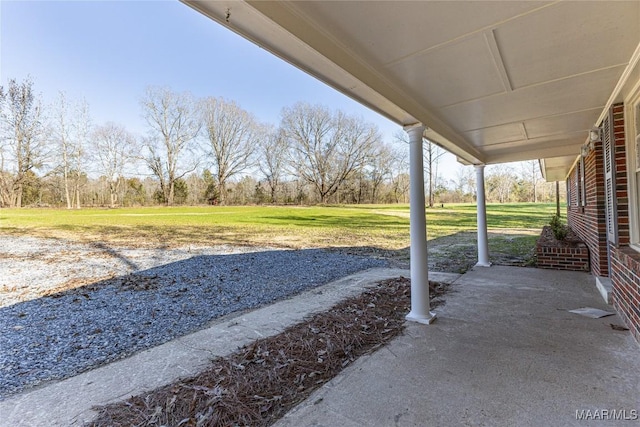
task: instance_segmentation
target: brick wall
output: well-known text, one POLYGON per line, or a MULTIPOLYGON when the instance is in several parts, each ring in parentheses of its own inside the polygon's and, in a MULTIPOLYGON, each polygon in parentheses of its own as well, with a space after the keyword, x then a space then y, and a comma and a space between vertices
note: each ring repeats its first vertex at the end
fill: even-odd
POLYGON ((630 329, 636 340, 640 343, 640 253, 637 252, 627 247, 616 247, 612 245, 611 248, 613 293, 613 304, 616 310, 630 329))
POLYGON ((580 179, 579 161, 569 175, 567 185, 572 190, 567 209, 568 224, 589 248, 591 271, 594 275, 608 276, 607 246, 611 250, 611 278, 613 286, 612 302, 615 308, 630 329, 635 338, 640 342, 640 253, 630 248, 629 207, 627 166, 624 125, 624 104, 617 104, 612 107, 612 119, 614 152, 613 161, 615 165, 615 193, 617 208, 618 244, 614 245, 608 242, 606 234, 606 217, 603 152, 603 143, 597 143, 593 151, 584 159, 586 199, 584 206, 580 202, 577 183, 580 179))
POLYGON ((540 245, 536 246, 537 267, 539 268, 560 270, 589 271, 589 251, 585 244, 579 244, 579 246, 573 247, 555 247, 540 245))
POLYGON ((608 275, 607 246, 611 252, 611 278, 613 286, 612 302, 616 310, 623 319, 636 339, 640 342, 640 253, 630 248, 629 209, 627 166, 624 125, 624 104, 617 104, 612 107, 612 119, 614 152, 613 161, 615 165, 615 189, 617 208, 618 243, 615 245, 608 242, 606 234, 606 217, 603 152, 603 143, 597 143, 593 151, 584 159, 586 199, 584 205, 580 202, 577 182, 580 180, 579 161, 569 174, 567 186, 572 190, 567 209, 568 224, 589 248, 592 274, 604 276, 608 275))
POLYGON ((615 166, 617 210, 618 238, 618 246, 610 244, 611 258, 611 276, 613 287, 613 304, 619 314, 630 329, 636 340, 640 342, 640 254, 628 246, 630 241, 628 184, 624 124, 624 108, 622 104, 617 104, 612 107, 613 117, 613 128, 615 140, 615 166))
POLYGON ((580 180, 579 161, 569 174, 568 185, 572 190, 567 209, 567 222, 570 227, 587 246, 590 256, 590 270, 592 274, 599 276, 608 276, 608 266, 607 253, 604 172, 603 143, 595 143, 594 149, 584 159, 585 176, 584 181, 586 199, 584 204, 580 203, 581 192, 577 191, 580 180))

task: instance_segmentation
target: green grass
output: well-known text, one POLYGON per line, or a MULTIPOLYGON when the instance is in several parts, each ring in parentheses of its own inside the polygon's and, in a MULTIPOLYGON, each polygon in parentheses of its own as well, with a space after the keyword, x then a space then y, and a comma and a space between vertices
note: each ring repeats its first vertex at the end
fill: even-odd
MULTIPOLYGON (((296 207, 171 207, 63 210, 59 209, 0 209, 0 233, 73 239, 79 241, 100 241, 118 244, 158 245, 219 244, 269 245, 279 247, 310 247, 371 246, 386 249, 399 249, 409 246, 409 205, 357 205, 352 206, 296 207)), ((555 204, 491 204, 487 206, 487 221, 489 230, 515 234, 537 234, 555 212, 555 204)), ((427 227, 429 240, 476 229, 476 205, 466 204, 452 205, 427 210, 427 227)))

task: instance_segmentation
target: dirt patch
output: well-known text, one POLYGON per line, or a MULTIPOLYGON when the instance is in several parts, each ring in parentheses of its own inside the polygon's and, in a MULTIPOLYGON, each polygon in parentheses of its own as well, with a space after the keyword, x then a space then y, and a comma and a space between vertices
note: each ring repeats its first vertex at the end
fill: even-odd
POLYGON ((61 284, 42 291, 38 292, 38 295, 43 297, 57 294, 74 289, 77 289, 102 281, 111 279, 115 276, 111 275, 107 275, 100 277, 81 277, 73 278, 61 284))
MULTIPOLYGON (((273 249, 273 246, 266 247, 225 245, 219 246, 200 246, 192 244, 170 248, 162 245, 152 246, 150 242, 145 242, 150 247, 140 248, 93 242, 89 244, 63 240, 37 238, 30 236, 19 237, 0 235, 0 269, 4 274, 0 275, 0 307, 6 306, 94 283, 106 278, 123 277, 136 272, 201 255, 242 253, 273 249)), ((430 271, 464 273, 477 262, 476 232, 464 231, 430 240, 428 244, 428 262, 430 271)), ((540 230, 501 230, 489 233, 490 262, 500 265, 525 266, 535 265, 535 242, 540 230)), ((391 267, 409 268, 409 248, 389 249, 372 246, 334 247, 333 250, 348 254, 360 255, 389 261, 391 267)), ((154 286, 149 280, 142 288, 147 289, 154 286)), ((122 283, 124 287, 135 288, 135 284, 122 283)))
MULTIPOLYGON (((477 233, 473 231, 464 231, 430 240, 427 242, 429 271, 457 273, 461 274, 467 271, 477 263, 477 233)), ((536 241, 540 230, 516 229, 488 233, 489 244, 490 262, 495 265, 522 266, 535 266, 535 249, 536 241)), ((394 263, 397 267, 408 268, 410 259, 410 248, 395 250, 383 249, 371 247, 336 248, 345 253, 386 259, 394 263)))
MULTIPOLYGON (((89 426, 157 426, 161 425, 188 426, 224 426, 241 425, 270 426, 292 408, 362 355, 373 352, 401 333, 404 328, 405 317, 410 305, 410 290, 409 279, 399 278, 381 282, 374 288, 356 297, 349 299, 290 328, 275 336, 259 340, 226 357, 216 358, 208 369, 197 376, 174 383, 148 393, 133 397, 125 402, 98 408, 99 415, 89 426)), ((442 304, 447 285, 431 282, 432 307, 442 304)))

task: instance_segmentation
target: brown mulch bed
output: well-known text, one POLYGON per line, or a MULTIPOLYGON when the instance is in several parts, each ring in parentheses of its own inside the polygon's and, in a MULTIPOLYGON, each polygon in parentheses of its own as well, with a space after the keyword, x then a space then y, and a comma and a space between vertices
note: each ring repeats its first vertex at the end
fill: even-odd
POLYGON ((576 233, 569 227, 567 229, 567 234, 564 240, 558 240, 556 239, 550 226, 544 226, 542 230, 541 234, 537 242, 537 246, 554 247, 574 247, 580 244, 585 244, 576 233))
MULTIPOLYGON (((116 404, 94 409, 100 414, 89 426, 267 426, 273 424, 292 408, 362 355, 373 352, 404 331, 405 316, 410 306, 410 281, 405 277, 385 281, 356 297, 343 301, 325 312, 319 313, 277 335, 258 340, 225 357, 215 358, 207 370, 192 378, 185 379, 116 404)), ((431 281, 432 308, 442 304, 447 285, 431 281)))

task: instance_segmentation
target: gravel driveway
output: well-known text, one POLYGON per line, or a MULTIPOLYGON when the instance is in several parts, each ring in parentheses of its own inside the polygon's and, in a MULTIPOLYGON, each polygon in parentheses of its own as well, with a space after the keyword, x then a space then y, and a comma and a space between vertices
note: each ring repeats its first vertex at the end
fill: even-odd
POLYGON ((221 246, 163 249, 117 248, 99 244, 88 245, 59 240, 20 237, 0 236, 0 399, 49 380, 65 378, 205 327, 213 319, 232 312, 257 307, 364 269, 388 265, 386 261, 319 249, 291 250, 221 246))

